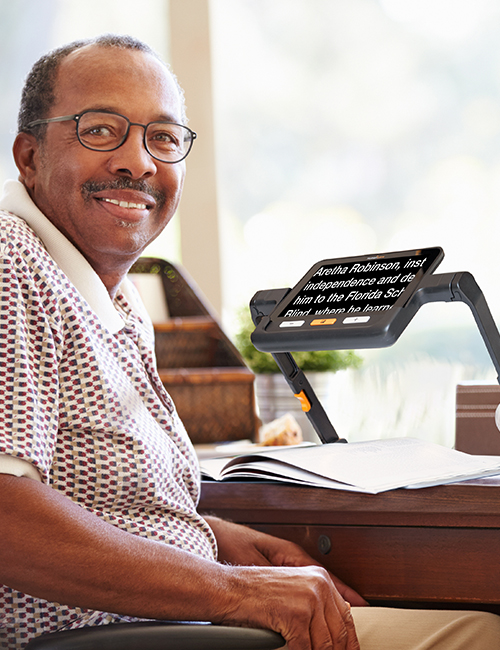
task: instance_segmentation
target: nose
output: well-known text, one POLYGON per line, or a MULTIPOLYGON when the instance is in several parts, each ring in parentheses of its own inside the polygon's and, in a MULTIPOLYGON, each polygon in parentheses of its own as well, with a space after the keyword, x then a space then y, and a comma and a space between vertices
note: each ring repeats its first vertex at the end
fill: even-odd
POLYGON ((109 161, 109 166, 111 173, 119 175, 125 175, 131 178, 137 179, 150 177, 156 174, 157 168, 155 161, 147 151, 144 145, 144 128, 140 125, 131 125, 128 135, 125 141, 119 148, 112 151, 109 161))

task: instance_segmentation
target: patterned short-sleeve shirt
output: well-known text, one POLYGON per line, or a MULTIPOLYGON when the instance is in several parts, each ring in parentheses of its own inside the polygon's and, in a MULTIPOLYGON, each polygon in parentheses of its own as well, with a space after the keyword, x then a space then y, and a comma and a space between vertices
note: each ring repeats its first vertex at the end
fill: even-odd
MULTIPOLYGON (((119 321, 109 328, 49 253, 45 245, 23 218, 0 210, 0 454, 30 462, 39 472, 43 481, 100 518, 128 532, 182 548, 214 561, 217 549, 211 529, 195 510, 199 496, 199 471, 194 451, 175 409, 156 372, 152 328, 142 312, 134 310, 133 295, 119 291, 113 305, 119 321)), ((79 609, 37 599, 5 586, 0 586, 0 647, 19 649, 36 634, 57 629, 124 620, 116 615, 79 609)), ((17 214, 23 211, 26 195, 17 214)), ((18 194, 25 190, 14 188, 18 194)))

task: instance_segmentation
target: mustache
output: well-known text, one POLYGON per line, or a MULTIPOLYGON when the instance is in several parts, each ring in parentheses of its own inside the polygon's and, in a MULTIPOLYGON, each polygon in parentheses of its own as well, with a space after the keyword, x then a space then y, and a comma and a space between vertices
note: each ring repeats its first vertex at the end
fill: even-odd
POLYGON ((97 181, 91 180, 87 181, 81 185, 81 194, 85 200, 90 200, 93 194, 99 192, 107 190, 113 190, 130 189, 148 194, 155 199, 157 207, 161 208, 166 201, 166 197, 165 193, 157 189, 145 180, 136 180, 125 178, 117 178, 110 181, 97 181))

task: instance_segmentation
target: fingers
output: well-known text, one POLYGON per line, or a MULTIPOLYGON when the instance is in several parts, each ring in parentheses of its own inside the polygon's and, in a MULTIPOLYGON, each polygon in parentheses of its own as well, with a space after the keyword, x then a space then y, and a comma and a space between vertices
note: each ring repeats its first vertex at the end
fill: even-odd
POLYGON ((352 614, 350 606, 347 615, 347 620, 345 620, 346 627, 347 631, 347 648, 355 650, 360 650, 360 645, 357 636, 355 628, 354 620, 352 614))
POLYGON ((350 605, 358 607, 364 607, 369 606, 369 603, 359 594, 353 589, 347 585, 341 580, 330 572, 330 575, 337 589, 341 595, 350 605))
POLYGON ((311 566, 301 569, 307 582, 295 587, 295 591, 291 591, 286 604, 290 606, 289 611, 285 605, 280 612, 284 626, 280 631, 288 643, 288 650, 359 650, 359 645, 349 604, 342 598, 335 586, 328 572, 323 568, 311 566), (291 598, 296 598, 294 603, 291 598))
POLYGON ((305 614, 303 618, 296 615, 293 621, 295 626, 287 632, 281 632, 287 641, 287 650, 359 650, 359 645, 355 630, 353 619, 348 604, 343 601, 338 603, 334 602, 334 598, 329 593, 325 599, 331 601, 322 605, 308 618, 305 614))
POLYGON ((324 614, 326 623, 330 631, 332 642, 332 647, 336 649, 339 648, 343 650, 360 650, 350 606, 339 593, 332 581, 328 596, 325 601, 324 614))

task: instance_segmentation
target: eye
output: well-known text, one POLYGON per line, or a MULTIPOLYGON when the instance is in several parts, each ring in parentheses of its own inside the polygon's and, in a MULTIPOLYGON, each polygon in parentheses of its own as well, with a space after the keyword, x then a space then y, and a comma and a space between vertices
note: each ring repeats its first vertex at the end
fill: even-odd
POLYGON ((175 125, 156 123, 149 125, 147 133, 147 138, 149 145, 155 148, 164 150, 177 150, 182 148, 182 136, 181 129, 175 125))
POLYGON ((112 147, 117 145, 123 137, 127 128, 127 121, 119 115, 96 112, 89 112, 83 114, 78 125, 78 131, 80 139, 87 145, 91 147, 112 147))
POLYGON ((81 135, 86 135, 94 137, 112 137, 113 135, 112 130, 109 126, 102 125, 89 128, 81 135))
POLYGON ((112 140, 118 137, 116 128, 109 124, 96 124, 94 125, 85 126, 85 128, 80 127, 80 136, 85 139, 104 140, 112 140))

